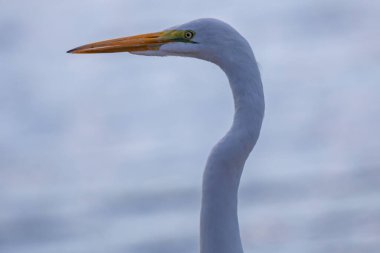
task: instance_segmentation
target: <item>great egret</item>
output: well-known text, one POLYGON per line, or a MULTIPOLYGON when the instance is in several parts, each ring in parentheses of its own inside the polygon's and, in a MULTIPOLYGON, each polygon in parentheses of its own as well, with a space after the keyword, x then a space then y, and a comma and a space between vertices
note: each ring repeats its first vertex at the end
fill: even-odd
POLYGON ((217 64, 227 75, 234 98, 235 112, 232 126, 226 134, 214 147, 209 156, 203 176, 202 200, 200 226, 200 253, 243 253, 240 236, 237 212, 237 197, 240 179, 245 162, 258 139, 264 114, 264 100, 263 89, 259 70, 252 50, 248 42, 231 26, 221 21, 214 19, 199 19, 159 32, 102 41, 85 45, 68 51, 75 54, 129 52, 135 54, 150 56, 181 56, 198 58, 217 64))

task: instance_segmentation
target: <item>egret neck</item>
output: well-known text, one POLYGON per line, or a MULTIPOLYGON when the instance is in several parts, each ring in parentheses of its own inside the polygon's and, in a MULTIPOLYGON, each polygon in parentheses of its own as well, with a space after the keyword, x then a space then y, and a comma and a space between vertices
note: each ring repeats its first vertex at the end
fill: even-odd
POLYGON ((217 143, 211 152, 207 162, 203 177, 201 218, 200 223, 200 253, 243 253, 240 236, 237 211, 237 198, 240 179, 245 162, 257 141, 260 132, 264 111, 264 101, 263 90, 259 71, 253 54, 250 48, 244 48, 249 51, 239 55, 245 56, 233 62, 226 64, 225 57, 221 57, 225 60, 219 62, 217 59, 213 62, 221 67, 228 77, 234 100, 235 112, 232 126, 225 136, 217 143))

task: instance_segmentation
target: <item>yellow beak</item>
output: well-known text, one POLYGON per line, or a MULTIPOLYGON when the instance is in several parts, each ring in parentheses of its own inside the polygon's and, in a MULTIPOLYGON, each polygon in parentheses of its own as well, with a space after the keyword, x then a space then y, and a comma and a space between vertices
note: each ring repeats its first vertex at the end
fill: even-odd
POLYGON ((83 54, 98 53, 105 53, 128 52, 147 51, 154 50, 158 50, 160 47, 162 45, 169 42, 173 42, 173 38, 170 31, 165 31, 163 32, 151 33, 133 36, 114 39, 97 42, 84 45, 67 51, 67 53, 83 54))

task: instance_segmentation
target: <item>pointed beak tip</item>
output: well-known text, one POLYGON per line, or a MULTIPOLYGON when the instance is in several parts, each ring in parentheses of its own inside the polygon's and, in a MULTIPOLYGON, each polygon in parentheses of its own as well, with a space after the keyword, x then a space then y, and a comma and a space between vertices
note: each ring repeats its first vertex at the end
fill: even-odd
POLYGON ((66 52, 66 53, 73 54, 77 53, 76 50, 77 52, 77 48, 73 48, 75 49, 71 49, 67 51, 66 52))

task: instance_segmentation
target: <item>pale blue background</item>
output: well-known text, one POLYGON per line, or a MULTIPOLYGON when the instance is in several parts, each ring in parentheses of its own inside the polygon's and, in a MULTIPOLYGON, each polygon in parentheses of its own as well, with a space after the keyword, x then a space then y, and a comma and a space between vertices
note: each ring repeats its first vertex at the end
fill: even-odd
POLYGON ((88 252, 185 253, 198 251, 198 221, 202 170, 209 150, 228 128, 232 120, 233 105, 226 77, 215 65, 192 59, 140 57, 127 54, 99 55, 68 55, 65 51, 85 43, 116 37, 156 31, 202 17, 220 18, 237 28, 252 44, 261 69, 266 95, 267 109, 261 137, 244 171, 240 195, 241 234, 246 252, 276 253, 284 252, 378 253, 380 246, 380 29, 380 2, 347 0, 283 1, 124 1, 120 0, 52 1, 0 0, 0 253, 84 253, 88 252))

